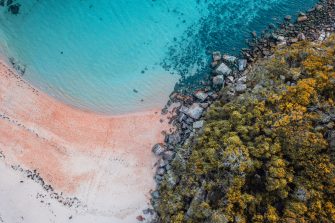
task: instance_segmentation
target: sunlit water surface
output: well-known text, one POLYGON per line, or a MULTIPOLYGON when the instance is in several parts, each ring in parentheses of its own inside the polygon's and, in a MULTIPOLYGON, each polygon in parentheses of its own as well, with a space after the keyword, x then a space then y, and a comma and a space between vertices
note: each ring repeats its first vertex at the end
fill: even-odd
POLYGON ((27 69, 23 77, 38 88, 70 105, 83 109, 109 114, 121 114, 142 111, 162 107, 166 102, 168 96, 181 75, 193 75, 197 69, 207 65, 209 52, 219 50, 234 54, 239 49, 245 46, 245 39, 253 30, 261 31, 270 23, 280 22, 285 15, 294 14, 312 7, 316 0, 186 0, 70 0, 16 0, 21 6, 18 16, 8 12, 7 7, 1 7, 0 20, 0 39, 2 54, 9 58, 13 57, 16 63, 27 69))

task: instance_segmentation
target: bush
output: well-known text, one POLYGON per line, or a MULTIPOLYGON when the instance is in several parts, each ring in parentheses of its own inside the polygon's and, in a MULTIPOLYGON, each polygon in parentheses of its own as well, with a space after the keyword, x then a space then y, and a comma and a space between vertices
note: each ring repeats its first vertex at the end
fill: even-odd
POLYGON ((277 50, 273 58, 258 63, 250 76, 254 79, 249 83, 253 86, 262 84, 262 91, 243 94, 228 103, 219 100, 211 106, 206 116, 206 124, 202 133, 196 136, 191 144, 185 145, 192 152, 185 160, 177 159, 172 162, 172 170, 178 181, 173 187, 168 183, 169 176, 166 176, 160 188, 161 199, 157 206, 157 210, 162 222, 215 222, 219 223, 240 222, 335 222, 335 169, 333 157, 326 136, 332 127, 322 120, 321 115, 334 110, 335 82, 335 58, 334 37, 319 46, 314 43, 303 42, 284 49, 277 50), (295 83, 289 87, 285 82, 295 83))

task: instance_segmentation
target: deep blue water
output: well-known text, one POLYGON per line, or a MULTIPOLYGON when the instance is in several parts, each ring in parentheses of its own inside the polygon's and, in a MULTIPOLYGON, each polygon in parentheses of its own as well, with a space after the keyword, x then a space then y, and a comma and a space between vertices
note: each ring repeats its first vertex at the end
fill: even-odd
POLYGON ((206 66, 211 51, 218 50, 237 55, 239 49, 245 46, 245 38, 249 37, 251 31, 255 30, 259 32, 267 27, 269 23, 278 23, 287 14, 293 15, 312 7, 318 0, 170 0, 102 0, 98 1, 88 0, 17 0, 21 5, 18 16, 8 12, 7 7, 1 7, 0 20, 0 42, 2 54, 15 59, 16 63, 27 68, 23 77, 38 88, 67 103, 80 108, 108 114, 121 114, 129 112, 141 111, 162 106, 166 103, 169 94, 180 77, 194 75, 199 68, 206 66))

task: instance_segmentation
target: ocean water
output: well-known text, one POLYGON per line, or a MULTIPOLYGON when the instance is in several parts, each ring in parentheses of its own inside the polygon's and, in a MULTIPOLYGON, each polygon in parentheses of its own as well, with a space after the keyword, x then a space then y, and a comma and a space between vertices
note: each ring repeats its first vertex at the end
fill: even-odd
POLYGON ((250 37, 250 32, 255 30, 259 32, 272 23, 280 22, 285 15, 293 15, 313 7, 317 0, 167 0, 51 0, 17 0, 13 2, 20 4, 18 15, 10 13, 7 6, 0 6, 0 38, 1 54, 5 56, 25 70, 23 77, 39 89, 60 100, 78 108, 108 114, 121 114, 142 111, 163 106, 176 83, 183 76, 201 75, 201 70, 208 65, 211 50, 220 50, 230 54, 238 54, 238 50, 245 46, 245 38, 250 37))

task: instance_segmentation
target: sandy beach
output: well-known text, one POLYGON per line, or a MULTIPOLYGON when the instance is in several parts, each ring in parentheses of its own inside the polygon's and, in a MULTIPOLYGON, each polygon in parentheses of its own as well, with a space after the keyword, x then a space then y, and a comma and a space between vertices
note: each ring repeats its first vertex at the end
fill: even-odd
POLYGON ((0 63, 0 150, 2 154, 0 162, 0 186, 1 200, 7 201, 0 203, 0 222, 105 222, 137 222, 136 217, 142 214, 142 210, 148 207, 150 190, 155 187, 153 177, 155 158, 151 151, 152 145, 163 140, 162 130, 167 128, 167 122, 161 122, 162 117, 159 109, 140 113, 121 116, 104 116, 97 114, 78 110, 64 104, 33 88, 3 63, 0 63), (42 187, 32 180, 28 179, 22 171, 14 170, 12 166, 18 166, 25 170, 36 170, 47 184, 51 185, 57 193, 65 197, 76 197, 81 203, 80 207, 67 207, 51 197, 42 187), (35 199, 37 194, 45 194, 43 202, 35 199))

